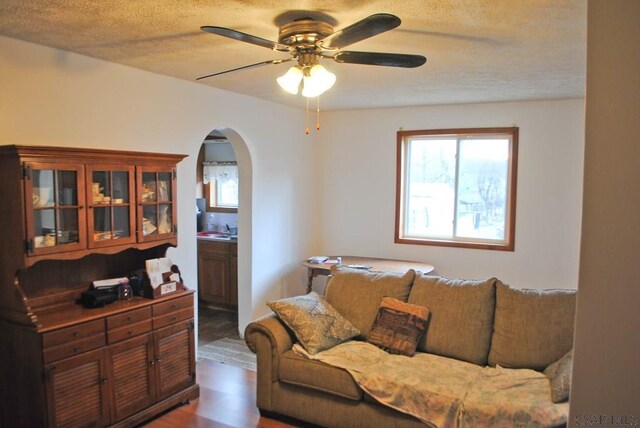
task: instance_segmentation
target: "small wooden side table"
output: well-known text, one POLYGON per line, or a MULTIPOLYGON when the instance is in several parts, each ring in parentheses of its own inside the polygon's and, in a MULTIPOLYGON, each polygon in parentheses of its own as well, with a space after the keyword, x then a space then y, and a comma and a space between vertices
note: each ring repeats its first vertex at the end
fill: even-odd
MULTIPOLYGON (((334 261, 337 257, 341 257, 341 266, 347 266, 352 265, 365 266, 370 267, 365 271, 374 272, 405 272, 410 269, 416 270, 426 274, 434 270, 434 266, 425 263, 399 260, 360 257, 354 256, 333 256, 328 259, 334 261)), ((302 265, 308 269, 307 293, 312 292, 313 278, 320 275, 325 276, 330 275, 330 268, 337 264, 333 263, 311 263, 305 260, 302 265)))

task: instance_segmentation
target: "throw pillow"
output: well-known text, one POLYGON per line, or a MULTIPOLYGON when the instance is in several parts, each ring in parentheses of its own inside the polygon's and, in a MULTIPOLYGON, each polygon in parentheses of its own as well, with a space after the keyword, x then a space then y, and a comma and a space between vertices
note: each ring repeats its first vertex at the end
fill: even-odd
POLYGON ((410 356, 414 355, 419 341, 425 329, 430 310, 424 306, 409 304, 393 298, 388 297, 384 297, 381 303, 376 319, 370 332, 367 341, 381 348, 390 353, 410 356))
POLYGON ((573 350, 571 350, 557 361, 551 364, 544 370, 544 374, 549 378, 551 389, 552 402, 556 403, 568 401, 571 381, 571 377, 573 357, 573 350))
POLYGON ((296 296, 266 303, 286 325, 292 330, 303 347, 311 354, 327 349, 359 335, 360 331, 342 316, 316 292, 312 292, 306 295, 296 296))
POLYGON ((351 269, 344 266, 334 266, 331 270, 331 276, 326 285, 324 295, 327 301, 342 315, 361 331, 362 337, 366 339, 377 315, 378 310, 383 297, 392 297, 406 302, 416 273, 411 269, 404 273, 376 272, 371 272, 355 269, 351 269))

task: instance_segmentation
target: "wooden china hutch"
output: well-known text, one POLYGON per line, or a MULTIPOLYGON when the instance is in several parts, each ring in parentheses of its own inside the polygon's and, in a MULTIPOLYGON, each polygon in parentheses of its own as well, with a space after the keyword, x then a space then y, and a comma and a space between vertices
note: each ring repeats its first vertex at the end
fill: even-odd
POLYGON ((195 376, 193 292, 179 282, 176 292, 152 299, 136 296, 91 310, 75 302, 94 280, 123 277, 144 268, 146 259, 164 257, 168 247, 177 245, 177 188, 176 165, 185 155, 35 146, 1 146, 0 151, 0 407, 0 427, 133 426, 171 407, 198 397, 199 391, 195 376))

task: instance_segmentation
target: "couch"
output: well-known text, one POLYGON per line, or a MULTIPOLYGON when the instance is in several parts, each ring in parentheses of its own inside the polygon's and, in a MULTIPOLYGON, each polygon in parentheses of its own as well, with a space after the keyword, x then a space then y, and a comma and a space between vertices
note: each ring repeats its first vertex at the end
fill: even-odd
POLYGON ((571 368, 575 298, 575 290, 518 290, 494 278, 483 280, 461 280, 425 275, 411 271, 403 273, 376 273, 337 267, 328 279, 323 296, 299 296, 268 303, 278 314, 270 314, 249 324, 245 331, 245 339, 250 349, 257 354, 257 405, 262 414, 279 414, 321 426, 349 427, 472 426, 553 426, 566 424, 568 409, 568 378, 571 368), (380 302, 390 300, 428 311, 422 330, 414 339, 415 354, 411 356, 388 353, 384 346, 368 344, 378 332, 383 311, 380 302), (311 339, 330 341, 321 348, 310 346, 308 337, 301 338, 304 328, 317 330, 311 339), (346 336, 333 340, 335 325, 339 324, 333 316, 348 324, 346 336), (284 309, 291 309, 291 303, 296 310, 294 319, 284 309), (402 396, 386 397, 391 390, 402 396), (365 366, 374 368, 367 378, 365 366), (400 371, 386 373, 393 365, 400 371), (298 310, 301 306, 304 314, 300 320, 298 310), (524 384, 529 385, 527 392, 521 392, 524 384), (403 370, 409 379, 400 379, 403 370), (319 318, 321 327, 313 324, 319 318))

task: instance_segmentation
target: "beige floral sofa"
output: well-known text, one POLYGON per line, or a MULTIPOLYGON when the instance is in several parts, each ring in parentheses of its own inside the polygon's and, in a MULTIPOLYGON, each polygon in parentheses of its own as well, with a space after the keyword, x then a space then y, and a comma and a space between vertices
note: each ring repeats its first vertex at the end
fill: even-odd
POLYGON ((284 415, 321 426, 340 427, 374 427, 434 426, 443 427, 510 426, 560 426, 566 424, 568 411, 568 383, 571 370, 575 290, 522 290, 511 288, 495 278, 479 281, 448 279, 409 271, 405 273, 374 273, 338 267, 334 269, 322 296, 313 293, 268 303, 275 313, 250 323, 245 330, 245 341, 257 355, 257 405, 262 413, 284 415), (409 337, 415 350, 393 349, 400 336, 405 347, 409 337), (402 305, 424 315, 403 317, 402 305), (396 302, 392 309, 384 308, 383 300, 396 302), (386 333, 397 336, 384 339, 386 333))

